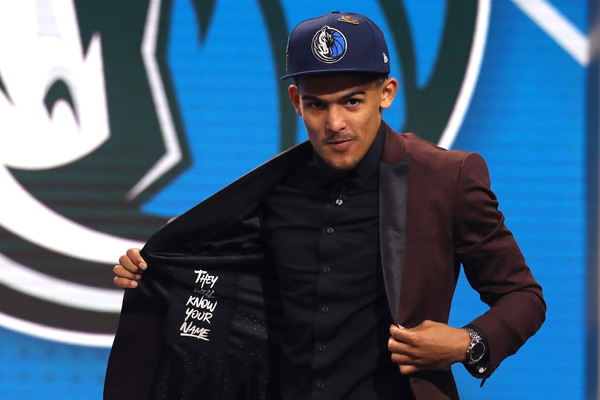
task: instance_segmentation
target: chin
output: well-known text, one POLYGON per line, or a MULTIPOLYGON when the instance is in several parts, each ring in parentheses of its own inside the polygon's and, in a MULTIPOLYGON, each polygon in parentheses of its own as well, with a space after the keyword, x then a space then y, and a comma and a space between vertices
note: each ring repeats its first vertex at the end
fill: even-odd
POLYGON ((349 161, 339 162, 334 162, 326 160, 326 164, 328 165, 331 170, 341 172, 351 171, 351 170, 355 169, 358 164, 358 162, 353 160, 349 161))

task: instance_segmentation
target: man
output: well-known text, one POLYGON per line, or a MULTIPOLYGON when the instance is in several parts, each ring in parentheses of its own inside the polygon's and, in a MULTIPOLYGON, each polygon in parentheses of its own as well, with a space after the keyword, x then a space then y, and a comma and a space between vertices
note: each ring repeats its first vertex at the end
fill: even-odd
POLYGON ((442 149, 411 134, 397 134, 382 121, 382 111, 391 106, 398 88, 397 80, 389 77, 389 53, 382 33, 372 21, 359 14, 334 12, 300 23, 291 33, 288 44, 288 78, 295 79, 288 92, 294 107, 304 122, 310 141, 286 151, 168 224, 149 240, 142 252, 131 248, 114 269, 117 286, 138 289, 126 292, 120 323, 108 368, 105 391, 107 397, 139 398, 408 399, 458 399, 450 365, 461 361, 476 378, 488 378, 504 358, 514 353, 544 323, 545 305, 540 287, 535 281, 497 206, 484 161, 476 154, 442 149), (447 326, 451 302, 461 263, 469 282, 491 309, 462 329, 447 326))

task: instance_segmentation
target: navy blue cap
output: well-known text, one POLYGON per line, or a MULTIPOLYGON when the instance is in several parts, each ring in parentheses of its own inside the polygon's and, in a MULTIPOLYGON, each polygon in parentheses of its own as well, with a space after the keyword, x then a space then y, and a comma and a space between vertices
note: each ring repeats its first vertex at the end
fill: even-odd
POLYGON ((388 48, 383 34, 377 25, 368 18, 358 13, 333 11, 334 12, 300 22, 293 30, 288 39, 286 54, 286 73, 281 79, 310 74, 317 74, 335 72, 352 72, 386 74, 390 72, 388 48))

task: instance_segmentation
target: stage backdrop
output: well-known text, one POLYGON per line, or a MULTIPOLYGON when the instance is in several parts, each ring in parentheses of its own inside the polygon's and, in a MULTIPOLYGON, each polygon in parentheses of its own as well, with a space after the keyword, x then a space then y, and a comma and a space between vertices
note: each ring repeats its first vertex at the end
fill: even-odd
MULTIPOLYGON (((536 278, 543 286, 548 306, 547 323, 518 354, 506 360, 482 388, 459 365, 454 367, 462 399, 583 399, 586 385, 585 308, 585 122, 588 4, 583 0, 450 0, 446 1, 392 0, 355 1, 236 0, 25 0, 0 3, 0 348, 0 398, 5 399, 101 399, 104 372, 123 293, 112 287, 112 267, 127 247, 141 246, 146 238, 169 217, 182 212, 283 149, 306 138, 303 128, 286 97, 287 82, 278 81, 285 69, 285 45, 289 31, 298 21, 337 9, 367 14, 383 28, 389 44, 392 75, 399 78, 402 87, 394 106, 383 115, 396 130, 414 132, 445 147, 479 152, 488 160, 493 184, 508 224, 518 240, 536 278)), ((486 309, 461 276, 451 323, 459 327, 486 309)))

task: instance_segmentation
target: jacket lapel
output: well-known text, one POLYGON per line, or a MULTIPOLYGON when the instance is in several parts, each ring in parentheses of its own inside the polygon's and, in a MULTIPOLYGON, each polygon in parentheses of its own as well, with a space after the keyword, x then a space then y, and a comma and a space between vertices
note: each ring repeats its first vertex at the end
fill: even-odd
POLYGON ((410 159, 410 154, 401 162, 395 165, 382 162, 380 168, 380 217, 380 248, 385 286, 392 317, 395 323, 399 323, 398 315, 405 258, 408 182, 410 159))
POLYGON ((399 316, 401 291, 405 265, 405 247, 407 231, 407 210, 410 166, 411 156, 407 154, 402 136, 395 132, 386 124, 386 134, 382 161, 380 167, 380 186, 379 190, 380 196, 380 247, 384 281, 389 305, 392 317, 395 323, 400 323, 399 316))

